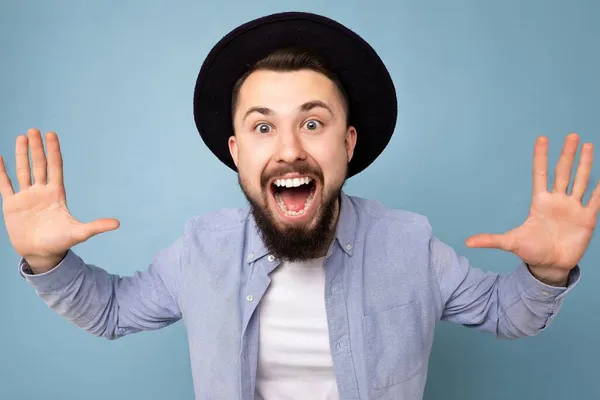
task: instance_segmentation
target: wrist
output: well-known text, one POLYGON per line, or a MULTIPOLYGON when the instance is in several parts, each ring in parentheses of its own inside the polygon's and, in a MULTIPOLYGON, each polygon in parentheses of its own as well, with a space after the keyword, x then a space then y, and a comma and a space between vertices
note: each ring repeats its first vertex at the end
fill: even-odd
POLYGON ((571 270, 567 269, 547 266, 534 266, 526 264, 531 274, 537 279, 541 282, 550 286, 559 287, 567 287, 570 271, 571 270))
POLYGON ((59 255, 45 256, 24 256, 23 258, 27 263, 32 272, 36 275, 45 273, 50 271, 60 264, 66 255, 67 252, 59 255))

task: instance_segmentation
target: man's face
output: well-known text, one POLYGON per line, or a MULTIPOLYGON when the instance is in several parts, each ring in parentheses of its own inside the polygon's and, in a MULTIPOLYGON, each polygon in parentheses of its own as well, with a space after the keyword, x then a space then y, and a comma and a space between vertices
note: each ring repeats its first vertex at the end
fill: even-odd
POLYGON ((233 122, 236 135, 230 138, 229 145, 232 156, 238 169, 240 185, 253 208, 253 212, 267 244, 278 257, 292 260, 312 258, 321 255, 331 236, 338 210, 337 200, 346 177, 348 163, 352 156, 357 132, 351 127, 347 127, 343 99, 332 81, 322 74, 308 70, 289 72, 260 71, 252 72, 240 89, 233 122))

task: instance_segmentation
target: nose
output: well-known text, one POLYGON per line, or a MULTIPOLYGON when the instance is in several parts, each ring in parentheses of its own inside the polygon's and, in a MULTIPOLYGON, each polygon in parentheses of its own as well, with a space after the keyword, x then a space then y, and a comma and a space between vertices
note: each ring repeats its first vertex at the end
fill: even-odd
POLYGON ((276 161, 292 164, 297 161, 306 159, 306 153, 301 140, 297 133, 292 130, 287 130, 278 134, 276 161))

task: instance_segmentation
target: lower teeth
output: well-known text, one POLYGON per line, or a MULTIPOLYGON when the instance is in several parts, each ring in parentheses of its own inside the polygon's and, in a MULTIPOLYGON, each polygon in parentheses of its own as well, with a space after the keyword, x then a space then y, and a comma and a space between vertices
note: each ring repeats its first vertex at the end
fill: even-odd
POLYGON ((275 197, 276 201, 280 208, 286 215, 293 216, 299 216, 305 214, 311 203, 314 197, 314 191, 311 191, 306 201, 305 200, 304 208, 301 210, 297 211, 293 211, 287 210, 286 206, 279 193, 275 193, 275 197))

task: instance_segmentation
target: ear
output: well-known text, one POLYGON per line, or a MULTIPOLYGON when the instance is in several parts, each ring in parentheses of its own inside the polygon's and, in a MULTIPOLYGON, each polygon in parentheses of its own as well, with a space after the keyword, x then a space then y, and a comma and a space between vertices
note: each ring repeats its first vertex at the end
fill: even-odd
POLYGON ((357 133, 356 129, 352 126, 350 126, 347 130, 345 138, 345 145, 347 153, 348 161, 349 163, 352 158, 354 153, 354 149, 356 144, 357 138, 357 133))
POLYGON ((228 142, 230 154, 231 155, 236 166, 237 168, 238 166, 238 147, 235 136, 233 135, 229 138, 228 142))

